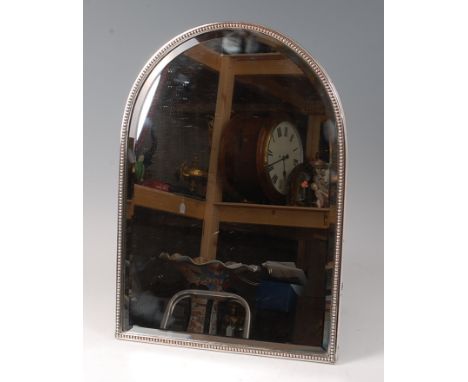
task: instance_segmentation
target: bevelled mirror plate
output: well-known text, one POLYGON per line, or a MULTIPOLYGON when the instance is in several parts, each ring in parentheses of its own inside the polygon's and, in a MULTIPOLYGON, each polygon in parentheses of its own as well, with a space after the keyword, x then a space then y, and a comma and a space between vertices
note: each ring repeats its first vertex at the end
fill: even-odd
POLYGON ((198 27, 173 39, 153 56, 139 75, 128 98, 122 125, 119 194, 116 336, 121 339, 325 362, 335 362, 339 296, 345 165, 344 117, 336 91, 324 71, 311 56, 291 40, 272 30, 256 25, 240 23, 218 23, 198 27))

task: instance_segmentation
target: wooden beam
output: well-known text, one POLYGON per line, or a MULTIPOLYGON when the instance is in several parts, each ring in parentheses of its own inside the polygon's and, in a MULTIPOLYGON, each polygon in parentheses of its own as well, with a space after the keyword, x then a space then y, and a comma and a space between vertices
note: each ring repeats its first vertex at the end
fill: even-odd
POLYGON ((324 114, 324 108, 323 103, 319 100, 310 101, 305 99, 293 91, 290 91, 286 88, 271 78, 251 77, 237 76, 235 81, 253 86, 264 92, 292 105, 304 114, 324 114))
POLYGON ((284 55, 276 52, 271 52, 273 53, 250 53, 230 54, 229 56, 231 59, 237 62, 244 61, 264 61, 283 60, 287 59, 284 55))
POLYGON ((134 187, 133 206, 139 206, 171 213, 198 219, 204 219, 205 202, 201 201, 192 198, 174 194, 135 184, 134 187))
POLYGON ((199 44, 184 52, 185 55, 202 64, 216 71, 220 71, 222 58, 228 57, 233 63, 233 69, 234 75, 263 74, 281 74, 304 75, 303 71, 289 59, 282 54, 278 53, 263 53, 241 54, 236 54, 226 55, 215 51, 202 44, 199 44), (259 69, 257 64, 260 60, 263 67, 259 69))
POLYGON ((198 44, 184 53, 185 55, 202 64, 214 70, 219 72, 221 65, 221 55, 214 51, 208 48, 202 44, 198 44))
MULTIPOLYGON (((234 103, 232 109, 237 112, 291 112, 291 105, 284 103, 277 104, 273 103, 265 103, 260 102, 256 103, 234 103)), ((203 102, 198 103, 182 104, 174 104, 172 109, 179 113, 213 114, 213 106, 203 102)), ((316 105, 312 105, 308 110, 297 110, 305 114, 323 115, 324 110, 321 104, 316 105)))
POLYGON ((265 78, 245 77, 240 76, 235 79, 242 83, 254 86, 261 91, 271 95, 281 100, 291 104, 300 110, 304 110, 304 101, 301 97, 296 94, 289 91, 279 84, 273 79, 269 78, 265 78))
POLYGON ((295 64, 290 60, 281 55, 281 57, 276 57, 262 60, 261 65, 259 65, 258 59, 244 60, 246 59, 238 60, 233 60, 233 69, 234 75, 304 75, 303 71, 295 64))
POLYGON ((325 116, 309 115, 308 118, 307 132, 306 143, 306 158, 308 161, 312 161, 316 159, 316 154, 319 153, 320 136, 321 130, 320 128, 323 120, 325 119, 325 116))
POLYGON ((211 146, 209 168, 207 183, 206 202, 203 230, 200 252, 200 257, 205 260, 211 260, 216 258, 217 243, 219 230, 219 215, 215 203, 221 201, 222 197, 222 187, 220 179, 218 177, 218 165, 219 149, 222 133, 224 126, 230 119, 232 108, 232 102, 234 86, 234 78, 231 61, 228 56, 222 56, 221 61, 215 116, 211 141, 211 146))
POLYGON ((306 207, 280 206, 263 205, 239 203, 217 203, 219 210, 219 220, 224 222, 252 224, 276 226, 312 228, 325 229, 329 227, 329 209, 322 209, 306 207))

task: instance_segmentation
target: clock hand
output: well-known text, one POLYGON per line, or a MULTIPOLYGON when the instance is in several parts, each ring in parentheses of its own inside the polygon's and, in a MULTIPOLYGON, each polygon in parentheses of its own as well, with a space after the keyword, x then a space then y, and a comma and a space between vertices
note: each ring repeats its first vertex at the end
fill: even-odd
MULTIPOLYGON (((285 160, 283 160, 283 175, 285 181, 286 179, 286 173, 285 164, 285 160)), ((286 157, 285 158, 286 160, 286 157)))
POLYGON ((283 161, 289 158, 289 155, 286 155, 284 156, 278 160, 272 163, 267 163, 266 166, 270 166, 274 165, 279 162, 283 161))

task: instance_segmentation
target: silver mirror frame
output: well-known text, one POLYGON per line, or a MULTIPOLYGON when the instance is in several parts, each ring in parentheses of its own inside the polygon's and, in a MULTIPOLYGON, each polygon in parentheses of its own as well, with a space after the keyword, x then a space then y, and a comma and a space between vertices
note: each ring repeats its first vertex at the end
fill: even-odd
POLYGON ((337 92, 325 71, 309 53, 289 38, 277 32, 260 25, 244 23, 229 23, 212 23, 197 27, 187 31, 174 38, 156 52, 146 64, 134 83, 126 103, 121 128, 119 172, 118 207, 117 262, 116 287, 117 291, 116 302, 116 328, 115 335, 117 339, 211 350, 311 361, 326 363, 334 363, 336 359, 338 318, 340 291, 340 285, 344 202, 346 155, 346 140, 344 112, 337 92), (161 336, 131 333, 123 331, 123 269, 125 242, 125 217, 127 213, 126 192, 126 184, 127 142, 129 126, 137 98, 146 80, 158 63, 176 48, 190 39, 205 33, 225 29, 241 29, 265 35, 287 46, 300 57, 317 76, 321 81, 333 108, 337 131, 337 212, 335 244, 335 264, 332 283, 330 334, 328 350, 318 353, 292 352, 245 345, 234 344, 213 340, 200 340, 172 338, 161 336))

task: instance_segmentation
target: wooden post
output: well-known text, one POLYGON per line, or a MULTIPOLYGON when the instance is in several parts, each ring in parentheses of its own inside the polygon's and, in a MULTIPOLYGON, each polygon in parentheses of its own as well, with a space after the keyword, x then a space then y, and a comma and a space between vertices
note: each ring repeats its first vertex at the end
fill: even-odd
POLYGON ((319 151, 320 137, 320 130, 321 124, 323 120, 323 116, 319 115, 308 115, 308 122, 306 144, 306 152, 305 161, 312 161, 315 159, 316 155, 319 151))
POLYGON ((217 242, 219 230, 219 215, 217 207, 214 203, 221 201, 222 197, 222 186, 218 177, 218 168, 219 146, 224 125, 229 121, 232 108, 232 102, 234 86, 234 77, 231 60, 228 56, 222 56, 221 61, 218 84, 218 90, 215 115, 211 143, 211 147, 208 178, 207 183, 206 202, 205 207, 203 231, 200 250, 200 257, 202 261, 212 260, 216 258, 217 242))
MULTIPOLYGON (((305 147, 305 153, 304 162, 309 162, 315 160, 316 155, 319 151, 320 139, 320 129, 323 117, 322 115, 310 114, 308 116, 307 133, 305 147)), ((301 268, 303 267, 304 259, 309 254, 306 254, 306 240, 302 239, 298 243, 298 251, 297 262, 301 268)))
POLYGON ((327 252, 327 241, 317 240, 306 240, 301 246, 303 253, 301 265, 307 274, 308 282, 297 302, 293 339, 295 344, 299 344, 317 346, 321 346, 323 337, 326 289, 326 277, 325 272, 327 252))

